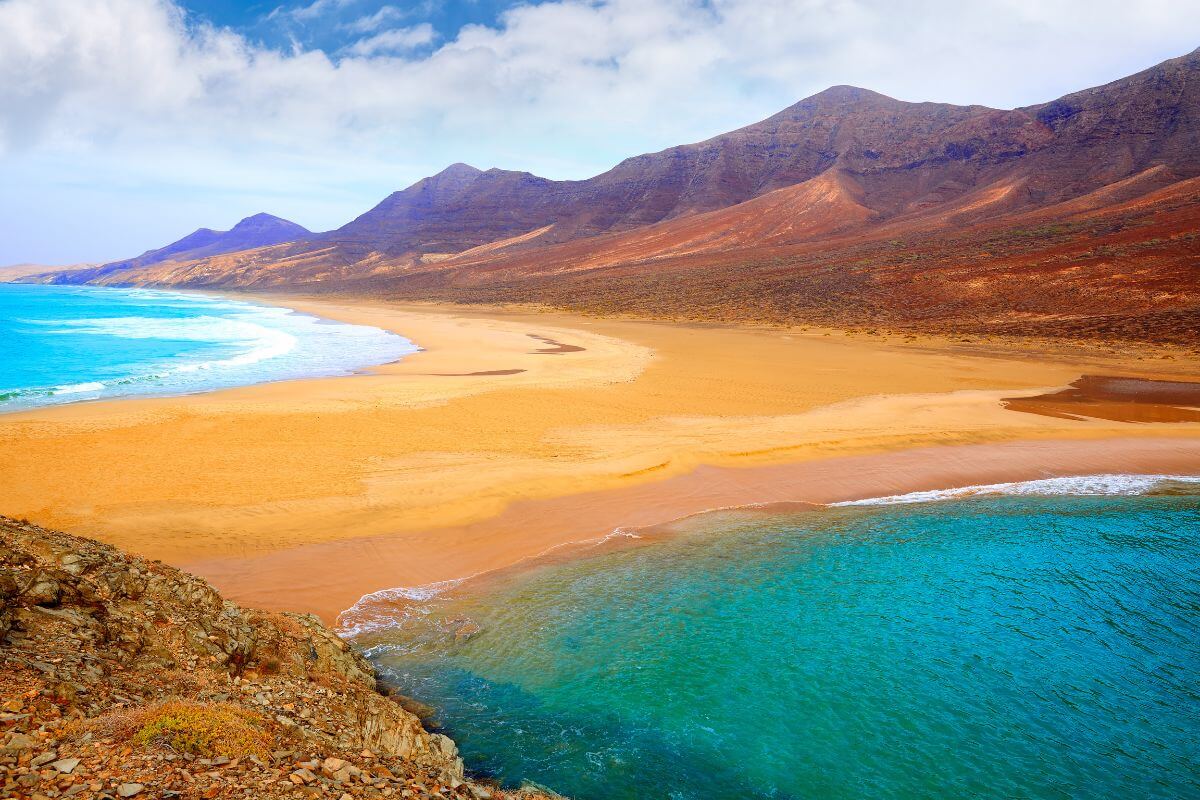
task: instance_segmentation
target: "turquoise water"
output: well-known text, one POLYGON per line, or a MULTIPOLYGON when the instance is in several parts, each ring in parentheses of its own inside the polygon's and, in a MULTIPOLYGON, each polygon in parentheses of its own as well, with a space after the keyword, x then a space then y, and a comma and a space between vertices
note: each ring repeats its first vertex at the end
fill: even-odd
POLYGON ((348 374, 365 367, 393 361, 418 349, 403 337, 371 327, 336 323, 280 308, 187 293, 136 289, 0 284, 0 411, 121 396, 181 394, 281 379, 348 374))
POLYGON ((395 590, 423 601, 407 607, 367 597, 351 616, 361 642, 391 683, 436 709, 435 718, 460 745, 468 767, 513 785, 532 780, 580 800, 604 798, 1200 798, 1200 499, 1188 485, 1162 482, 1151 496, 1002 496, 791 513, 723 512, 690 520, 648 546, 628 546, 494 580, 480 590, 395 590))

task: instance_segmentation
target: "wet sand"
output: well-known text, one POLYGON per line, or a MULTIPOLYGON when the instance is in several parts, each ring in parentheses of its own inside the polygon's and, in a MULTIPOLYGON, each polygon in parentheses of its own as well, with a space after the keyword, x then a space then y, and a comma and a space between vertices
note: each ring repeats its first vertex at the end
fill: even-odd
POLYGON ((1200 383, 1089 375, 1085 375, 1062 390, 1030 397, 1006 398, 1003 405, 1011 410, 1067 419, 1081 419, 1090 418, 1143 423, 1180 422, 1200 422, 1200 383))
POLYGON ((618 529, 648 528, 708 510, 756 504, 820 504, 929 490, 1061 476, 1111 473, 1200 474, 1200 438, 1022 442, 911 449, 893 453, 824 459, 795 464, 745 468, 700 467, 688 474, 657 482, 545 500, 517 502, 496 517, 466 526, 330 542, 251 557, 202 560, 185 565, 250 606, 275 607, 281 596, 331 622, 368 592, 395 587, 413 587, 474 576, 515 565, 513 543, 519 541, 523 560, 533 560, 554 549, 598 540, 618 529))
POLYGON ((1187 381, 1200 379, 1200 362, 1149 351, 1106 352, 859 337, 830 332, 651 323, 518 311, 282 298, 280 303, 327 317, 397 330, 425 350, 362 376, 269 384, 186 397, 89 403, 0 416, 0 512, 97 538, 199 572, 234 599, 263 607, 315 611, 330 619, 366 592, 395 585, 419 585, 511 565, 560 543, 603 534, 617 526, 652 524, 715 506, 775 500, 845 499, 919 489, 1097 471, 1200 472, 1200 426, 1184 420, 1139 426, 1119 420, 1019 413, 1003 408, 1002 399, 1056 393, 1086 373, 1187 381))

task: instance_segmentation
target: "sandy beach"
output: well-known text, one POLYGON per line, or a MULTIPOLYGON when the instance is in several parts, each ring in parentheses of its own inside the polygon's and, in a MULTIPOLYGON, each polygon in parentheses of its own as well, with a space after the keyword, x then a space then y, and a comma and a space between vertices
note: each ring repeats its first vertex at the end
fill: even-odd
POLYGON ((565 543, 602 536, 617 527, 655 524, 714 507, 772 501, 820 502, 986 482, 1101 472, 1200 472, 1200 425, 1189 421, 1131 422, 1121 419, 1020 412, 1006 408, 1003 399, 1057 392, 1086 374, 1186 381, 1200 380, 1200 361, 1158 351, 886 338, 826 331, 685 325, 506 310, 286 298, 274 301, 319 316, 396 330, 423 347, 422 352, 359 376, 266 384, 185 397, 107 401, 8 414, 0 417, 0 512, 105 541, 198 572, 235 600, 255 606, 316 612, 329 621, 365 593, 386 587, 420 585, 506 567, 565 543))

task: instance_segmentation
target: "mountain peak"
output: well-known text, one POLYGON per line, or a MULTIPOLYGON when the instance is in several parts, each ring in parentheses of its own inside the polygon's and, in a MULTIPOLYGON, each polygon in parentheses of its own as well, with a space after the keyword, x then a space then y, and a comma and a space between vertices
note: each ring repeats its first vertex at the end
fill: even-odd
POLYGON ((445 177, 464 178, 475 177, 483 173, 482 171, 475 167, 462 162, 457 162, 448 166, 432 177, 438 178, 445 177))
POLYGON ((271 244, 305 236, 311 233, 308 229, 292 222, 267 213, 258 213, 243 219, 226 232, 217 232, 217 235, 229 240, 254 244, 271 244))
POLYGON ((418 193, 422 194, 432 192, 438 195, 458 192, 473 184, 484 172, 473 166, 460 162, 455 162, 435 174, 421 179, 404 189, 393 193, 389 199, 413 193, 418 193))
POLYGON ((866 109, 899 106, 902 102, 871 90, 848 85, 835 85, 801 100, 770 118, 773 121, 811 116, 814 112, 822 114, 837 113, 853 108, 862 108, 866 109))
POLYGON ((846 104, 880 100, 893 101, 890 97, 868 89, 847 85, 835 85, 804 99, 800 103, 839 104, 846 104))
POLYGON ((821 99, 841 100, 844 99, 859 99, 865 95, 876 95, 877 93, 864 88, 851 85, 840 84, 831 86, 807 98, 808 100, 821 99))
POLYGON ((243 219, 227 231, 202 228, 164 247, 146 251, 136 258, 105 264, 88 271, 85 280, 116 274, 131 268, 142 267, 166 261, 178 261, 198 258, 304 239, 312 235, 310 231, 302 226, 267 213, 257 213, 243 219))
POLYGON ((249 216, 241 220, 234 227, 250 223, 275 222, 286 222, 283 219, 268 213, 260 212, 249 216))

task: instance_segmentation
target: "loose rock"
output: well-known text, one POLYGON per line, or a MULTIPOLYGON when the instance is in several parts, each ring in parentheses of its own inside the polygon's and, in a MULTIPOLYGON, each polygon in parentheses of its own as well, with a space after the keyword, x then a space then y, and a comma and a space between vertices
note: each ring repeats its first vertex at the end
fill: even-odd
POLYGON ((65 758, 54 762, 50 765, 59 772, 65 774, 71 774, 80 762, 80 758, 65 758))
POLYGON ((243 609, 224 599, 204 581, 158 563, 129 556, 107 545, 0 517, 0 774, 0 797, 252 798, 256 800, 308 796, 358 800, 362 798, 535 798, 549 795, 503 791, 466 779, 453 741, 426 731, 406 698, 386 697, 377 690, 373 668, 355 649, 310 615, 272 614, 243 609))

